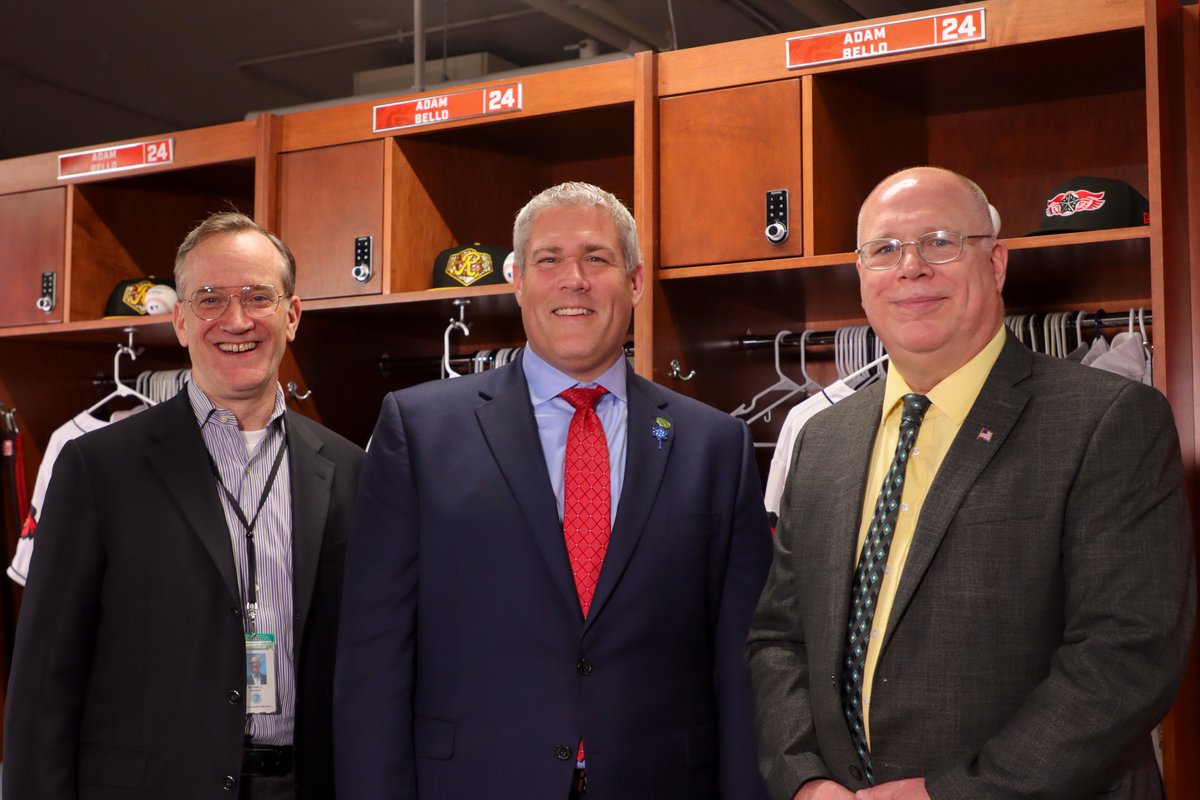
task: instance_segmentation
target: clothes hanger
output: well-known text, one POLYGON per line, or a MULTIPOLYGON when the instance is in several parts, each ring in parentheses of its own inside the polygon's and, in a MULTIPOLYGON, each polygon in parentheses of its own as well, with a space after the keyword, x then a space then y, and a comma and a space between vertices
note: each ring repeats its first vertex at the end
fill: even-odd
POLYGON ((450 366, 450 335, 455 330, 460 330, 465 337, 470 335, 469 327, 465 322, 465 307, 471 301, 467 299, 457 299, 452 302, 460 310, 458 319, 451 318, 443 334, 443 349, 440 378, 460 377, 461 375, 450 366))
POLYGON ((783 338, 792 334, 789 330, 781 330, 776 336, 774 342, 774 362, 778 380, 770 386, 757 393, 748 404, 741 405, 730 414, 737 417, 752 414, 744 419, 749 424, 759 419, 769 422, 771 411, 795 395, 806 391, 810 388, 819 388, 819 384, 811 380, 806 371, 806 343, 812 331, 804 331, 801 335, 801 371, 805 378, 805 384, 799 384, 783 373, 781 366, 780 350, 783 338), (759 401, 773 392, 785 392, 782 396, 763 409, 755 411, 759 401))
POLYGON ((131 361, 136 360, 137 354, 132 348, 133 336, 133 328, 127 329, 129 340, 129 345, 119 344, 114 358, 113 369, 113 379, 115 387, 111 392, 85 411, 86 414, 92 414, 111 400, 121 397, 133 397, 148 405, 152 406, 156 404, 151 398, 139 391, 123 383, 120 376, 120 361, 122 355, 128 355, 131 361))

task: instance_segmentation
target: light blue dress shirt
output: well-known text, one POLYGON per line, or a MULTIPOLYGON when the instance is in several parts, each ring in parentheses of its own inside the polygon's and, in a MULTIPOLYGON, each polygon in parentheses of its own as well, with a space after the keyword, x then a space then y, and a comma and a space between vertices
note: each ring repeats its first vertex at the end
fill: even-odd
POLYGON ((556 499, 559 519, 564 517, 564 463, 567 434, 575 410, 568 402, 558 396, 562 391, 577 386, 584 387, 603 386, 608 392, 598 403, 596 409, 603 426, 608 446, 611 482, 610 524, 614 522, 623 484, 626 458, 628 399, 626 383, 626 359, 622 356, 593 382, 581 383, 553 367, 526 345, 522 363, 538 429, 543 453, 556 499))

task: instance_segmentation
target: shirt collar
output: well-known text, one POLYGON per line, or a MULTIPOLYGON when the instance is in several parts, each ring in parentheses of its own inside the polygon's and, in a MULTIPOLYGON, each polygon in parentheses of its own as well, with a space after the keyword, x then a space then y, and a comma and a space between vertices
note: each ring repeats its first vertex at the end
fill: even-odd
POLYGON ((593 381, 586 383, 581 383, 548 363, 540 357, 527 344, 522 359, 522 364, 532 404, 536 407, 555 398, 564 390, 577 386, 602 386, 612 395, 623 402, 627 402, 626 379, 626 365, 624 356, 618 357, 610 367, 593 381))
MULTIPOLYGON (((927 395, 932 405, 958 425, 962 424, 978 396, 1003 347, 1006 337, 1004 323, 985 347, 969 361, 935 386, 927 395)), ((886 418, 905 395, 913 391, 897 369, 890 368, 887 375, 882 416, 886 418)))
MULTIPOLYGON (((199 427, 204 427, 210 420, 216 423, 238 426, 237 418, 231 411, 217 407, 205 393, 194 382, 188 381, 187 386, 188 396, 199 427)), ((273 423, 283 415, 286 410, 285 396, 282 388, 277 382, 273 409, 266 427, 271 427, 273 423)))

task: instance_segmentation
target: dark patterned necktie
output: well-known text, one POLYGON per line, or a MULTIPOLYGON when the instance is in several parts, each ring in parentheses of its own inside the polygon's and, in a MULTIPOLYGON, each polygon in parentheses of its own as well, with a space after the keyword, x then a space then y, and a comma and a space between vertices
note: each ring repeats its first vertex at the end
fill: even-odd
POLYGON ((841 686, 844 713, 854 745, 863 764, 868 781, 874 783, 873 770, 865 732, 862 704, 862 685, 869 639, 881 584, 899 511, 906 467, 924 415, 929 406, 929 400, 923 395, 912 393, 903 396, 903 408, 898 441, 894 457, 881 487, 868 532, 864 541, 853 583, 841 686))
POLYGON ((606 391, 603 387, 587 388, 576 387, 564 391, 559 395, 576 409, 568 430, 564 462, 564 537, 582 612, 586 619, 610 537, 610 508, 611 482, 608 448, 603 426, 595 407, 606 391))

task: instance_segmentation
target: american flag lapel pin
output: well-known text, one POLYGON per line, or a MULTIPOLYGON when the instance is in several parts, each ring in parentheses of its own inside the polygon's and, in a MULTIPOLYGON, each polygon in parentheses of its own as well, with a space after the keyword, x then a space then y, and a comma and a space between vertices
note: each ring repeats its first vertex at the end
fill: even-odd
POLYGON ((985 442, 991 442, 993 437, 993 432, 990 428, 984 427, 979 430, 977 436, 977 440, 981 440, 985 442))

